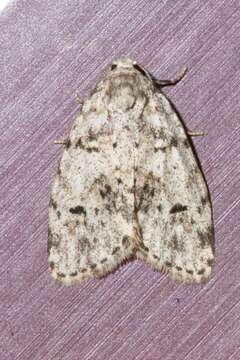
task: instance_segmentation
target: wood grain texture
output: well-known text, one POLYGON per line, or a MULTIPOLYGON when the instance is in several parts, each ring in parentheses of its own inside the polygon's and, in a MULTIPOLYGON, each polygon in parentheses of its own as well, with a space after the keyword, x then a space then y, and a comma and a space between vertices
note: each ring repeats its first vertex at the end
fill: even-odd
POLYGON ((46 359, 69 360, 90 359, 129 360, 236 359, 240 358, 240 283, 239 217, 240 213, 239 128, 239 62, 240 6, 238 0, 202 1, 198 0, 177 2, 173 0, 157 1, 132 0, 81 1, 20 0, 12 3, 0 13, 0 102, 1 151, 0 158, 0 224, 0 339, 0 360, 41 360, 46 359), (49 190, 62 149, 53 140, 64 138, 79 110, 79 105, 75 100, 76 92, 85 97, 101 77, 106 64, 123 55, 127 55, 141 63, 158 78, 171 78, 186 65, 189 69, 188 76, 177 86, 165 90, 181 114, 189 130, 203 130, 209 135, 193 140, 209 186, 213 204, 216 241, 216 263, 211 280, 205 285, 178 285, 164 275, 153 271, 142 263, 137 261, 127 264, 105 279, 91 281, 72 288, 63 288, 54 283, 47 269, 47 231, 49 190))

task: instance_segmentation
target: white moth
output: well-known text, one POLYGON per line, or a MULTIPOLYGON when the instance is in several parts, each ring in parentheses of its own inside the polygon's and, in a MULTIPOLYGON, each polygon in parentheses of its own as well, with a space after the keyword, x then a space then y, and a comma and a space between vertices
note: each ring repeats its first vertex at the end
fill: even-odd
POLYGON ((160 90, 162 86, 176 83, 180 78, 173 81, 157 80, 134 61, 126 58, 114 61, 104 80, 100 81, 91 95, 83 104, 81 112, 75 121, 69 135, 52 188, 49 210, 49 237, 48 241, 49 267, 54 279, 67 285, 82 281, 94 277, 101 277, 112 271, 125 260, 134 257, 142 260, 151 265, 153 269, 168 272, 174 280, 186 282, 201 282, 209 277, 213 263, 213 230, 211 205, 207 187, 187 133, 176 112, 160 90))

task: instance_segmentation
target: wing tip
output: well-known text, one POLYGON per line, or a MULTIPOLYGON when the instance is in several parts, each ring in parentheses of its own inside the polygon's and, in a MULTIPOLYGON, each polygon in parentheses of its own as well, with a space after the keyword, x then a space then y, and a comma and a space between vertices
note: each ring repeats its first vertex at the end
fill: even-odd
POLYGON ((62 285, 66 286, 70 286, 75 284, 83 282, 92 277, 93 277, 93 275, 89 273, 84 273, 84 274, 77 272, 70 274, 66 274, 61 272, 57 272, 54 268, 53 270, 49 265, 49 270, 52 276, 52 277, 56 283, 62 285))
POLYGON ((212 266, 211 266, 204 264, 198 270, 194 269, 182 268, 179 272, 179 268, 178 266, 173 269, 170 273, 171 278, 176 281, 178 282, 185 283, 203 283, 208 281, 212 271, 212 266))
POLYGON ((214 258, 211 250, 204 254, 206 256, 194 266, 188 266, 181 264, 177 264, 170 261, 164 261, 159 257, 155 255, 150 254, 149 253, 147 259, 142 252, 137 252, 137 258, 147 263, 155 270, 167 273, 175 281, 183 283, 200 283, 207 282, 211 274, 214 262, 214 258))
POLYGON ((100 263, 89 265, 83 268, 80 268, 76 270, 72 271, 68 269, 64 272, 59 270, 58 266, 52 259, 51 254, 48 260, 48 264, 49 270, 52 276, 56 283, 63 285, 68 286, 83 282, 89 279, 94 278, 98 279, 102 278, 108 274, 114 272, 122 265, 129 260, 132 254, 132 251, 128 251, 128 253, 124 254, 120 257, 111 256, 108 260, 104 258, 100 263))

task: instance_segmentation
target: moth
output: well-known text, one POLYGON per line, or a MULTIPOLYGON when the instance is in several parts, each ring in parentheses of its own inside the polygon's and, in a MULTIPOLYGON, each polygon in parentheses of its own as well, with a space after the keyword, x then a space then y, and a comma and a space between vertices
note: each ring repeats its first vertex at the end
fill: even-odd
POLYGON ((212 209, 208 189, 186 129, 170 102, 161 90, 163 86, 176 84, 182 76, 174 80, 157 80, 144 68, 127 57, 113 62, 103 80, 99 82, 90 96, 84 101, 79 115, 74 122, 65 144, 58 170, 51 189, 49 210, 48 260, 50 270, 54 279, 65 285, 73 284, 94 277, 101 277, 114 270, 124 261, 131 258, 140 259, 148 264, 155 270, 167 272, 175 280, 185 282, 201 282, 208 279, 213 265, 213 230, 212 209))

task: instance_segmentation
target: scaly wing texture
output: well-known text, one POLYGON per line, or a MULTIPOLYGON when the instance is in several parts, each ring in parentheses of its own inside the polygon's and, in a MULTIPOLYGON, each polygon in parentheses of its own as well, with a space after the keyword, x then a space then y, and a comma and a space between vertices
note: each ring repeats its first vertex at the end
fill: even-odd
POLYGON ((49 213, 49 237, 48 241, 49 261, 49 267, 54 278, 64 284, 70 284, 94 277, 100 277, 113 270, 125 259, 129 257, 133 247, 129 239, 132 235, 133 197, 132 191, 133 177, 133 169, 129 133, 123 126, 126 119, 119 114, 116 120, 113 114, 105 109, 102 91, 97 91, 84 104, 80 116, 76 119, 69 136, 59 167, 58 173, 52 186, 49 213))
POLYGON ((138 65, 130 59, 120 59, 112 65, 111 71, 105 80, 97 85, 97 89, 84 104, 81 114, 77 119, 72 129, 61 160, 58 174, 52 187, 49 215, 49 264, 54 278, 65 284, 69 284, 95 276, 102 276, 116 268, 122 261, 134 253, 158 270, 167 270, 175 280, 200 282, 210 275, 213 259, 213 232, 211 206, 206 184, 182 124, 173 108, 162 94, 156 92, 151 77, 138 65))
POLYGON ((151 264, 154 269, 168 271, 173 278, 180 281, 201 282, 209 277, 213 261, 213 230, 211 205, 206 184, 181 121, 165 96, 161 94, 156 94, 150 100, 146 107, 142 117, 142 129, 139 140, 136 179, 136 194, 135 205, 139 230, 143 243, 143 247, 137 254, 138 258, 142 259, 151 264))

